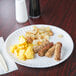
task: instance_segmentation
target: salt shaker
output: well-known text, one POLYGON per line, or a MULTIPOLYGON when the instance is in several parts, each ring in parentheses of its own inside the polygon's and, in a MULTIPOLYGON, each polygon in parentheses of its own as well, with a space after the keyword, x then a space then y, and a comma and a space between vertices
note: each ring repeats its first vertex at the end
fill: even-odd
POLYGON ((27 11, 26 4, 25 0, 15 0, 15 5, 16 17, 16 21, 19 23, 24 23, 28 20, 28 16, 27 11))
POLYGON ((40 17, 40 5, 39 0, 30 0, 29 5, 29 17, 33 18, 37 18, 40 17))

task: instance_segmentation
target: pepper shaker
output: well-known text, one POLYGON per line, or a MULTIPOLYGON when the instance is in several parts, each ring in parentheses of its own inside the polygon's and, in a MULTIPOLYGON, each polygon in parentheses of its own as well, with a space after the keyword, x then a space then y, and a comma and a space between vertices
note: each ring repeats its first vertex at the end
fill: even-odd
POLYGON ((39 0, 30 0, 29 5, 29 17, 33 18, 37 18, 40 17, 40 5, 39 0))

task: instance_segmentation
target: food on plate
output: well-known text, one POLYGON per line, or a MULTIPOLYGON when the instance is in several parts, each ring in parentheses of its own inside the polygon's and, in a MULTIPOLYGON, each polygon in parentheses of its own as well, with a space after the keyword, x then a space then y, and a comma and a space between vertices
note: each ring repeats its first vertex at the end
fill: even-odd
POLYGON ((23 36, 19 36, 19 44, 21 44, 26 43, 27 44, 26 40, 24 36, 22 35, 23 36))
POLYGON ((26 49, 25 55, 27 59, 33 59, 34 57, 34 55, 33 46, 28 46, 27 51, 26 49))
MULTIPOLYGON (((10 52, 12 53, 19 59, 25 61, 27 59, 33 59, 35 54, 35 53, 39 53, 37 54, 42 57, 42 56, 51 57, 53 56, 51 55, 54 55, 54 59, 57 61, 60 60, 61 53, 62 43, 60 42, 55 43, 57 44, 53 44, 53 42, 50 42, 49 38, 51 37, 49 36, 53 36, 53 32, 51 31, 49 27, 43 27, 43 26, 39 28, 35 26, 33 26, 33 30, 30 30, 25 33, 25 36, 21 35, 23 36, 19 36, 19 40, 18 44, 16 44, 12 46, 11 45, 10 52)), ((60 35, 58 36, 61 38, 64 36, 60 35)))
POLYGON ((55 47, 57 45, 53 45, 45 54, 45 56, 50 57, 52 57, 53 53, 54 55, 55 47))
MULTIPOLYGON (((19 59, 22 60, 26 60, 25 52, 26 50, 25 49, 21 49, 21 51, 20 49, 18 53, 16 50, 16 54, 18 55, 14 55, 19 59)), ((14 52, 14 54, 15 54, 15 53, 14 52)))
POLYGON ((49 42, 48 44, 43 47, 43 48, 38 51, 38 55, 40 56, 44 56, 48 49, 53 46, 53 42, 49 42))
POLYGON ((33 41, 34 40, 30 37, 25 37, 25 38, 27 42, 28 43, 32 43, 33 41))
POLYGON ((34 46, 33 49, 36 54, 40 49, 41 49, 44 47, 40 45, 41 46, 34 46))
POLYGON ((58 35, 59 38, 63 38, 63 35, 58 35))
POLYGON ((37 46, 41 45, 41 42, 42 44, 45 40, 49 40, 50 36, 53 36, 53 32, 51 31, 50 27, 43 27, 43 26, 39 28, 35 26, 33 26, 33 30, 29 30, 25 33, 25 37, 28 38, 30 38, 31 43, 33 39, 33 44, 37 46))
POLYGON ((56 44, 54 55, 54 59, 57 61, 59 61, 61 56, 61 53, 62 43, 58 42, 56 44))
POLYGON ((52 46, 45 54, 46 57, 52 57, 53 53, 54 55, 54 59, 57 61, 59 61, 61 56, 61 52, 62 44, 61 42, 58 42, 52 46))
POLYGON ((33 45, 36 46, 40 46, 45 40, 33 40, 33 45))
POLYGON ((13 53, 18 59, 25 61, 23 60, 30 59, 34 58, 34 57, 33 44, 29 42, 29 44, 27 41, 25 37, 23 36, 19 36, 19 43, 12 46, 11 46, 10 50, 12 54, 13 53))
POLYGON ((45 41, 42 43, 40 43, 42 44, 38 46, 34 46, 33 48, 35 53, 36 53, 48 44, 50 42, 47 40, 45 41))
POLYGON ((16 44, 10 47, 10 52, 14 54, 14 50, 17 50, 17 45, 16 44))

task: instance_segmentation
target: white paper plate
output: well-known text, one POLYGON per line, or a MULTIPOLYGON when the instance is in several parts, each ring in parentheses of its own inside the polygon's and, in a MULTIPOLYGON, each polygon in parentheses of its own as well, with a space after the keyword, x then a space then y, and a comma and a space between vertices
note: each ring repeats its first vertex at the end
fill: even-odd
POLYGON ((68 59, 68 57, 72 54, 73 48, 74 46, 73 41, 69 34, 60 28, 50 25, 43 25, 39 24, 41 25, 36 25, 38 27, 45 26, 43 27, 47 27, 47 26, 51 28, 51 29, 54 33, 54 36, 50 37, 50 41, 53 41, 55 43, 59 41, 61 42, 63 46, 62 45, 61 56, 61 60, 60 61, 56 61, 55 62, 54 57, 50 58, 44 57, 46 56, 42 57, 38 56, 38 54, 36 54, 34 59, 31 59, 24 61, 19 60, 12 55, 9 51, 11 45, 18 43, 18 39, 20 37, 18 36, 25 35, 25 32, 32 29, 32 26, 36 26, 34 25, 28 26, 21 28, 17 30, 10 35, 8 37, 5 42, 7 51, 10 56, 15 60, 15 62, 21 65, 28 66, 26 67, 39 68, 45 68, 54 66, 61 63, 67 59, 68 59), (63 35, 63 38, 58 38, 58 35, 63 35))

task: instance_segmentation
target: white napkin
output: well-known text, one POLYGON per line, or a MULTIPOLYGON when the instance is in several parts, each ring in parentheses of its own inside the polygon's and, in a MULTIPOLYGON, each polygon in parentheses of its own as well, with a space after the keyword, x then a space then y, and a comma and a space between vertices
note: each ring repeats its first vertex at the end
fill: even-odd
POLYGON ((13 59, 9 56, 5 48, 3 37, 0 37, 0 53, 4 59, 8 68, 8 71, 5 70, 1 64, 0 65, 0 75, 8 73, 13 71, 18 70, 18 68, 15 63, 13 59))

